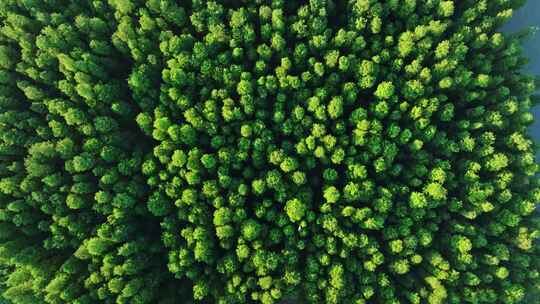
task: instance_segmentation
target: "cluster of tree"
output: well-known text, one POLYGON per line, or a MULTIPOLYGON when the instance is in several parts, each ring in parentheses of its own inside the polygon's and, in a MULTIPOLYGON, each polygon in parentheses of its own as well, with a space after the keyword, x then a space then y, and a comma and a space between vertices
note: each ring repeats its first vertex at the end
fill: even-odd
POLYGON ((0 229, 1 233, 0 260, 4 268, 4 297, 14 303, 172 303, 175 296, 183 293, 168 270, 159 235, 159 219, 153 217, 144 204, 150 190, 141 172, 141 165, 151 145, 138 129, 134 118, 141 108, 133 101, 128 83, 130 59, 121 52, 120 42, 113 39, 116 28, 112 11, 104 1, 13 1, 0 2, 0 85, 0 202, 0 229))
POLYGON ((530 108, 535 103, 535 79, 522 73, 521 35, 505 36, 497 30, 524 1, 500 0, 347 0, 240 0, 190 1, 158 0, 2 0, 0 8, 0 275, 4 298, 14 304, 39 303, 213 303, 220 304, 253 303, 271 304, 291 299, 300 303, 389 303, 520 303, 540 291, 540 218, 535 208, 540 200, 540 184, 533 143, 526 131, 533 119, 530 108))

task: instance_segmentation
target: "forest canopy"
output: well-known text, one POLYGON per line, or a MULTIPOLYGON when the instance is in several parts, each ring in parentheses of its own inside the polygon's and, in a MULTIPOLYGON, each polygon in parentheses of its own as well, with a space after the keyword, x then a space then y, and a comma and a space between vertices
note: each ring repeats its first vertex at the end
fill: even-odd
POLYGON ((533 121, 531 109, 540 99, 535 93, 540 82, 521 70, 527 62, 520 46, 528 33, 504 34, 499 29, 525 0, 301 0, 190 0, 0 0, 0 289, 6 303, 19 304, 155 304, 203 303, 208 304, 276 303, 353 304, 536 303, 540 296, 540 216, 536 209, 540 199, 536 145, 526 130, 533 121))

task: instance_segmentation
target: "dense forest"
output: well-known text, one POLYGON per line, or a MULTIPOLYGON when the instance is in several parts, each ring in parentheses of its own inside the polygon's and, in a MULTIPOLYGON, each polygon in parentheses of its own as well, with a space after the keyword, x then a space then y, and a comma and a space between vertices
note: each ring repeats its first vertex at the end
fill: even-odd
POLYGON ((540 216, 535 209, 540 200, 536 145, 526 131, 533 121, 531 109, 540 99, 534 92, 540 81, 521 71, 527 60, 521 49, 528 32, 507 35, 499 30, 525 0, 213 0, 0 0, 0 288, 6 303, 17 304, 128 304, 235 303, 390 304, 532 303, 540 297, 540 216))

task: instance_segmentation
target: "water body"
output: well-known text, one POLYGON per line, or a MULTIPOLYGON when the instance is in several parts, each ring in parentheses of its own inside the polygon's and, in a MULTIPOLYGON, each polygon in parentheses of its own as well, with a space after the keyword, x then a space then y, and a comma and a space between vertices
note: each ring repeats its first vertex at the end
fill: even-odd
MULTIPOLYGON (((501 29, 506 32, 516 32, 532 26, 540 28, 540 0, 529 0, 526 5, 514 13, 513 18, 501 29)), ((530 60, 525 69, 528 73, 535 75, 540 75, 540 30, 537 34, 529 38, 524 45, 524 53, 530 60)), ((540 104, 532 109, 536 120, 530 128, 529 132, 535 141, 540 145, 540 104)), ((537 153, 537 159, 540 160, 540 150, 537 153)))

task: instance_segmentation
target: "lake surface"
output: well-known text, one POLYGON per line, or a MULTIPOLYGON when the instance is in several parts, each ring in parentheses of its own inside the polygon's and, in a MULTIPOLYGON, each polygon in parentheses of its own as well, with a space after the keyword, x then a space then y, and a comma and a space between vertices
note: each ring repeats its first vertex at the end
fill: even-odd
MULTIPOLYGON (((531 26, 540 27, 540 0, 529 0, 526 5, 519 10, 515 12, 513 17, 509 22, 509 23, 502 28, 506 32, 516 32, 531 26)), ((526 72, 536 75, 540 75, 540 31, 537 34, 529 38, 524 45, 524 52, 530 61, 526 68, 526 72)), ((530 133, 536 142, 540 144, 540 105, 534 108, 533 111, 536 120, 530 128, 530 133)), ((540 159, 540 150, 537 154, 537 159, 540 159)))

